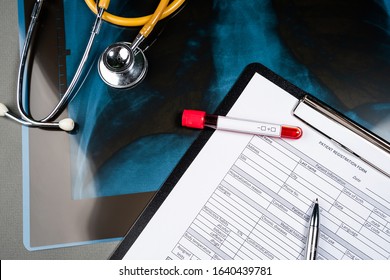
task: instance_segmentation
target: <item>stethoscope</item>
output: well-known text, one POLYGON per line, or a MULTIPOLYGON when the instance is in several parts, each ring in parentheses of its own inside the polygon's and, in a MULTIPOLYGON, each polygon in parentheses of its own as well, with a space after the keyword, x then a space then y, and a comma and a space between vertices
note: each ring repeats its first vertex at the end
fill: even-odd
POLYGON ((148 65, 144 52, 138 47, 151 32, 158 21, 172 14, 181 7, 185 0, 173 0, 170 4, 168 0, 160 0, 155 12, 151 15, 137 18, 126 18, 113 15, 107 12, 110 0, 84 0, 89 8, 96 14, 96 18, 91 33, 90 37, 79 65, 66 91, 53 110, 44 118, 40 120, 36 120, 29 114, 25 108, 23 98, 23 88, 25 69, 27 65, 27 59, 31 44, 32 37, 44 0, 36 0, 31 15, 31 21, 29 25, 21 55, 20 63, 18 71, 17 98, 17 105, 20 117, 10 112, 4 104, 0 103, 0 116, 6 117, 28 127, 37 127, 49 129, 60 129, 66 131, 72 131, 75 126, 74 121, 70 118, 63 119, 58 122, 52 120, 64 111, 67 104, 75 94, 75 87, 78 82, 83 70, 93 44, 95 37, 99 32, 103 20, 119 26, 129 27, 136 26, 143 26, 139 33, 135 38, 132 43, 124 42, 117 42, 106 48, 99 58, 98 67, 99 75, 106 84, 112 87, 122 89, 134 87, 142 81, 146 74, 148 65))

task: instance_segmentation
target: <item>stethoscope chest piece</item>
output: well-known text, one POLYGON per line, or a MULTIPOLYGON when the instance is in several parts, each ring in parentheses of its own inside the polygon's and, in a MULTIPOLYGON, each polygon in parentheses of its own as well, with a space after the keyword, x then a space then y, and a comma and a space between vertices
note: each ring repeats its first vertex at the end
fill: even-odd
POLYGON ((103 81, 108 85, 115 88, 124 89, 132 88, 141 82, 144 78, 146 74, 148 65, 145 55, 138 47, 133 50, 130 43, 124 42, 119 42, 110 46, 104 51, 100 57, 98 65, 98 72, 103 81))

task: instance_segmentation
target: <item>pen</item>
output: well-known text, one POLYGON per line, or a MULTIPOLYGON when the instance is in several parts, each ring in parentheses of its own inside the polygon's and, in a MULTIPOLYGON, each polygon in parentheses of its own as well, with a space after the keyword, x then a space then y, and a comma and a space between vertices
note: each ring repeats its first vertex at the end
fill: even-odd
POLYGON ((309 228, 307 240, 306 245, 306 260, 316 260, 319 235, 319 209, 318 198, 317 198, 314 204, 313 209, 312 215, 311 215, 309 228))
POLYGON ((267 136, 276 137, 296 139, 300 138, 302 135, 302 131, 300 127, 266 123, 256 121, 240 119, 222 116, 206 114, 204 111, 192 110, 184 110, 182 116, 182 126, 193 128, 203 129, 206 126, 214 129, 245 133, 267 136))

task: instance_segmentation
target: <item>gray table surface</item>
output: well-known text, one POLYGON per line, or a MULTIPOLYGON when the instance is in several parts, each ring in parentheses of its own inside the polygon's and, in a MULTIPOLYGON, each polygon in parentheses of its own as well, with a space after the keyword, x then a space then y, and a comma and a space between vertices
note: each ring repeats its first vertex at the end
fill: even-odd
MULTIPOLYGON (((6 119, 0 119, 0 260, 7 260, 20 259, 18 260, 35 259, 107 259, 119 242, 107 242, 88 245, 31 252, 25 249, 23 242, 23 230, 22 215, 23 211, 22 198, 22 156, 21 127, 18 125, 6 119)), ((0 65, 0 102, 5 104, 11 109, 16 110, 16 102, 15 98, 16 86, 16 80, 19 57, 18 22, 17 13, 17 0, 0 0, 0 49, 0 58, 2 62, 0 65)))

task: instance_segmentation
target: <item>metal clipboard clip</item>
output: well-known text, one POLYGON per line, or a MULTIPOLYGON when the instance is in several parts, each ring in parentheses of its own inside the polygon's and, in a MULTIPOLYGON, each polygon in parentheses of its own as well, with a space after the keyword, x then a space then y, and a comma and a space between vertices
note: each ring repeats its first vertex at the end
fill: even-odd
POLYGON ((357 157, 372 167, 386 176, 390 178, 390 144, 381 138, 358 125, 328 106, 311 96, 305 95, 299 102, 293 111, 293 115, 325 136, 341 148, 357 157))

